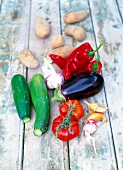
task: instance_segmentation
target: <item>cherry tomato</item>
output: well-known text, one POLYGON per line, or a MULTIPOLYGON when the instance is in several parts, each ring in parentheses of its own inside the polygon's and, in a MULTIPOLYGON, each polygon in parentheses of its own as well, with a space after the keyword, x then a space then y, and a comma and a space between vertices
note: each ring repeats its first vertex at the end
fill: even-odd
POLYGON ((64 120, 64 116, 61 115, 59 116, 53 120, 52 129, 53 132, 56 137, 57 135, 57 138, 63 141, 68 141, 73 139, 79 135, 80 133, 80 126, 78 122, 74 121, 70 121, 71 126, 67 126, 59 129, 59 131, 58 128, 59 126, 63 121, 64 120), (56 131, 58 130, 58 132, 56 131))
POLYGON ((66 102, 60 105, 59 110, 61 115, 66 116, 69 110, 69 106, 72 104, 73 106, 75 103, 76 106, 74 110, 72 111, 74 112, 72 116, 74 119, 74 120, 78 120, 82 118, 84 115, 84 109, 81 104, 78 100, 67 100, 66 102))

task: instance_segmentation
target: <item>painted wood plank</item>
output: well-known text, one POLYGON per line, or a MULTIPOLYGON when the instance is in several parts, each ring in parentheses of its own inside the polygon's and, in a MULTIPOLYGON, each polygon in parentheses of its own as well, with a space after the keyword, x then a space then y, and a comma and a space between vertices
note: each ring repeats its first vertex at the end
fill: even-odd
MULTIPOLYGON (((104 164, 108 166, 105 167, 106 170, 112 169, 116 169, 116 165, 113 147, 112 138, 111 140, 110 124, 108 123, 101 127, 94 135, 94 137, 96 141, 97 156, 96 157, 93 149, 92 144, 87 142, 82 130, 85 117, 84 118, 80 121, 81 129, 81 133, 79 137, 69 142, 70 158, 70 167, 72 170, 76 169, 78 170, 87 169, 89 170, 96 169, 100 170, 104 168, 104 164)), ((63 20, 63 16, 68 12, 74 11, 78 11, 82 9, 89 9, 88 3, 89 2, 85 0, 80 2, 81 1, 74 1, 65 0, 61 1, 61 8, 62 28, 64 32, 64 28, 68 25, 65 24, 63 20)), ((95 43, 93 26, 91 20, 91 19, 90 15, 87 19, 79 23, 74 24, 77 25, 82 26, 86 31, 87 35, 86 40, 80 43, 73 41, 74 40, 70 37, 66 36, 65 35, 67 43, 72 44, 73 44, 77 47, 82 43, 86 42, 90 42, 90 43, 94 49, 95 47, 95 43)), ((100 93, 93 97, 88 99, 88 101, 92 102, 96 102, 101 105, 106 105, 104 90, 103 89, 100 93)), ((85 116, 89 113, 89 111, 83 102, 83 100, 80 101, 83 105, 85 109, 85 116)), ((97 45, 100 43, 96 44, 97 45)), ((106 114, 108 117, 107 113, 106 114)))
POLYGON ((23 125, 21 121, 19 120, 15 106, 13 100, 12 92, 11 87, 11 79, 14 74, 18 73, 23 74, 24 72, 23 66, 19 63, 18 57, 19 51, 25 48, 25 44, 27 35, 26 30, 27 25, 26 22, 28 17, 28 13, 27 8, 24 8, 27 6, 27 2, 23 1, 12 1, 4 0, 6 1, 2 1, 2 4, 0 18, 0 74, 0 114, 0 165, 0 169, 4 170, 5 169, 13 170, 14 169, 21 169, 22 159, 22 152, 23 130, 23 125))
POLYGON ((1 12, 2 1, 0 0, 0 10, 1 12))
POLYGON ((101 51, 103 66, 104 64, 103 71, 103 75, 105 79, 105 90, 109 109, 110 119, 113 136, 112 141, 114 138, 115 149, 118 165, 118 169, 123 169, 123 159, 122 155, 123 147, 123 135, 122 131, 123 127, 123 117, 122 115, 123 109, 122 105, 123 101, 123 97, 122 99, 123 93, 122 87, 123 81, 123 69, 122 65, 123 61, 122 55, 123 39, 123 26, 116 3, 114 0, 108 1, 103 1, 103 4, 101 4, 101 1, 93 0, 95 1, 90 1, 90 6, 91 6, 93 22, 95 30, 96 38, 97 42, 103 41, 105 43, 103 48, 101 51))
MULTIPOLYGON (((56 140, 55 137, 52 132, 51 128, 53 119, 58 115, 58 104, 54 103, 51 103, 51 118, 49 128, 47 132, 40 137, 38 137, 34 136, 33 132, 34 128, 35 112, 36 111, 32 110, 32 118, 30 123, 25 126, 24 155, 24 167, 23 165, 24 170, 29 170, 27 169, 34 170, 44 170, 52 169, 58 170, 62 170, 66 168, 66 164, 65 166, 64 163, 66 160, 64 161, 63 151, 65 153, 66 153, 63 148, 63 142, 59 141, 56 140)), ((38 1, 32 1, 31 14, 31 19, 29 44, 29 48, 34 54, 36 58, 39 62, 40 63, 40 67, 36 69, 29 69, 28 72, 28 80, 29 84, 32 77, 35 73, 42 73, 41 68, 42 67, 43 59, 50 50, 51 49, 50 45, 50 41, 53 35, 57 33, 58 35, 60 32, 59 9, 59 5, 57 0, 51 1, 45 0, 47 1, 40 1, 36 0, 38 1), (41 39, 37 37, 35 32, 34 27, 35 20, 37 15, 40 15, 47 19, 47 20, 51 22, 51 35, 45 39, 41 39)), ((52 95, 53 91, 49 91, 50 98, 52 95)))
POLYGON ((120 15, 121 15, 122 23, 123 21, 123 1, 122 0, 118 0, 115 2, 117 2, 120 15))

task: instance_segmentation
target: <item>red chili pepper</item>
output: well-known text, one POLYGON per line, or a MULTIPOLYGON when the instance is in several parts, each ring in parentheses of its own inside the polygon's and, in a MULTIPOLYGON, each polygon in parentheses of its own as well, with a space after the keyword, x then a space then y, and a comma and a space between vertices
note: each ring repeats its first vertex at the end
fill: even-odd
POLYGON ((76 73, 80 71, 79 70, 83 68, 91 62, 89 61, 92 61, 94 57, 95 52, 97 52, 99 48, 103 45, 103 43, 99 43, 101 44, 97 47, 96 51, 95 49, 94 51, 89 43, 84 43, 73 51, 67 59, 63 58, 60 56, 52 54, 49 55, 53 62, 57 64, 60 69, 62 69, 63 74, 66 80, 67 80, 72 76, 76 74, 76 73))
POLYGON ((102 63, 100 61, 100 56, 96 56, 98 57, 96 59, 92 61, 82 69, 81 69, 74 75, 77 75, 84 72, 95 72, 99 74, 101 70, 102 66, 102 63))
POLYGON ((88 69, 91 73, 92 72, 100 73, 101 67, 102 69, 102 63, 98 60, 100 60, 100 56, 97 56, 97 58, 89 63, 88 65, 88 69))

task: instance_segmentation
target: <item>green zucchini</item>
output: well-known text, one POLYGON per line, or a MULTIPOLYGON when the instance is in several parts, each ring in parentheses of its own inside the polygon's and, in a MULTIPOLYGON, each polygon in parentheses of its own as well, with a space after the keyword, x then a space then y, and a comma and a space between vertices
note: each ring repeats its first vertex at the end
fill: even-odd
POLYGON ((25 78, 21 75, 19 74, 15 74, 17 75, 14 75, 11 81, 13 96, 16 108, 19 116, 21 120, 25 123, 29 122, 30 121, 31 113, 31 105, 30 103, 31 99, 29 90, 28 85, 25 78))
POLYGON ((34 135, 36 136, 40 136, 47 131, 48 125, 49 127, 50 117, 50 101, 47 89, 44 78, 41 74, 35 74, 32 78, 30 84, 30 90, 32 101, 33 104, 35 109, 36 115, 35 121, 34 124, 34 135))

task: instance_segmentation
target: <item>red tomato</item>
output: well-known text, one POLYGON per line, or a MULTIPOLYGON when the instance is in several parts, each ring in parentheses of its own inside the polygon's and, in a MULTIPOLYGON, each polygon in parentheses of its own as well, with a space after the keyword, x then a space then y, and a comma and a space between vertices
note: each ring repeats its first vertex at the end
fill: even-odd
POLYGON ((58 132, 58 134, 56 133, 57 129, 62 122, 63 122, 64 118, 65 117, 61 115, 59 116, 53 120, 52 130, 55 136, 57 135, 58 139, 62 140, 63 141, 68 141, 75 138, 76 137, 80 134, 80 127, 79 123, 74 121, 70 121, 71 125, 71 127, 67 127, 69 126, 61 128, 58 132))
POLYGON ((66 116, 69 110, 69 106, 72 104, 73 106, 75 103, 76 106, 74 110, 73 109, 74 114, 71 116, 75 119, 73 120, 78 120, 82 118, 84 115, 84 109, 81 104, 78 100, 69 100, 64 103, 60 105, 59 110, 61 115, 66 116))

